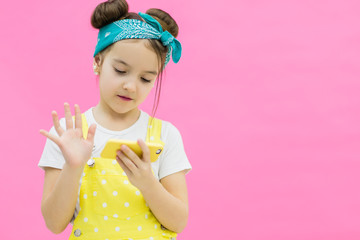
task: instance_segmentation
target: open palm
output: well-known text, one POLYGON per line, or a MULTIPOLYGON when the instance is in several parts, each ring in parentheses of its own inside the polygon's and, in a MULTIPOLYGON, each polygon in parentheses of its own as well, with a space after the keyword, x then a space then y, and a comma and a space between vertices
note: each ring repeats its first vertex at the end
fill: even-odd
POLYGON ((65 115, 66 127, 66 131, 61 127, 59 121, 57 114, 54 110, 52 113, 54 127, 57 132, 59 136, 56 136, 42 129, 40 131, 41 134, 47 137, 58 145, 64 157, 67 164, 72 167, 81 167, 88 161, 91 156, 92 151, 94 143, 94 137, 96 128, 96 124, 91 125, 88 130, 87 139, 83 139, 82 125, 81 112, 79 106, 75 103, 75 127, 74 129, 73 119, 71 114, 70 107, 68 103, 64 103, 65 115))

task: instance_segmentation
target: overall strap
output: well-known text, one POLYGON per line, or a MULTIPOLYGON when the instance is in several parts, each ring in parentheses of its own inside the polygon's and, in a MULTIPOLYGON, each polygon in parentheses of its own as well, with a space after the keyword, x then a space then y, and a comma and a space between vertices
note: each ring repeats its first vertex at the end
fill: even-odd
POLYGON ((149 121, 148 125, 146 138, 146 142, 150 142, 161 143, 159 144, 165 145, 165 143, 164 142, 160 140, 161 135, 162 121, 159 119, 151 117, 149 117, 149 121))
POLYGON ((82 126, 83 136, 85 140, 87 137, 88 130, 88 126, 85 115, 84 113, 81 114, 82 118, 82 126))
MULTIPOLYGON (((88 130, 88 126, 85 115, 84 113, 81 114, 82 122, 82 126, 83 136, 85 140, 87 137, 88 130)), ((73 120, 74 122, 75 120, 75 116, 72 116, 73 120)))

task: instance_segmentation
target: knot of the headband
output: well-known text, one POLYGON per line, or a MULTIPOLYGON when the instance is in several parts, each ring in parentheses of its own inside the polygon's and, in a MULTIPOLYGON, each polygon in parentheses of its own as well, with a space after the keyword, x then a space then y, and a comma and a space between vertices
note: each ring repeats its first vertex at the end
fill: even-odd
POLYGON ((167 46, 174 41, 175 38, 167 31, 166 31, 161 34, 161 38, 160 39, 163 45, 166 46, 167 46))
MULTIPOLYGON (((177 63, 179 60, 180 59, 182 50, 180 42, 175 38, 167 31, 166 31, 161 34, 161 38, 160 39, 164 46, 169 46, 170 44, 172 51, 172 58, 175 63, 177 63)), ((170 48, 169 49, 170 51, 170 48)))

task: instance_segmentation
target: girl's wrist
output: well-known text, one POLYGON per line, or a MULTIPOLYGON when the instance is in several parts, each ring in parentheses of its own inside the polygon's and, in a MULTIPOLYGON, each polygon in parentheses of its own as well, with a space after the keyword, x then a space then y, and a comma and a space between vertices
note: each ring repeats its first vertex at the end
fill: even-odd
POLYGON ((152 192, 153 188, 156 187, 157 184, 160 184, 158 180, 157 180, 154 175, 153 179, 152 177, 149 181, 147 181, 146 185, 144 185, 140 188, 139 189, 143 194, 147 192, 152 192))
POLYGON ((85 163, 81 165, 73 165, 66 162, 65 163, 63 166, 63 170, 69 171, 75 173, 80 173, 80 174, 82 173, 84 169, 85 163))

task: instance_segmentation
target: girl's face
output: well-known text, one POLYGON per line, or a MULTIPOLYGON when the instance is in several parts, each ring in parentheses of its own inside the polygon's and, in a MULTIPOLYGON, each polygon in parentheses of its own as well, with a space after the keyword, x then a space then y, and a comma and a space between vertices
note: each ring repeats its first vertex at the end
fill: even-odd
POLYGON ((99 76, 100 100, 100 105, 119 114, 128 112, 132 110, 137 111, 137 107, 145 100, 153 87, 158 74, 158 65, 156 53, 144 45, 148 40, 140 39, 125 39, 115 43, 111 50, 107 53, 99 70, 100 74, 99 76), (129 101, 123 100, 120 96, 131 98, 129 101))

